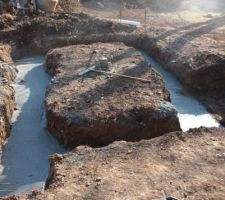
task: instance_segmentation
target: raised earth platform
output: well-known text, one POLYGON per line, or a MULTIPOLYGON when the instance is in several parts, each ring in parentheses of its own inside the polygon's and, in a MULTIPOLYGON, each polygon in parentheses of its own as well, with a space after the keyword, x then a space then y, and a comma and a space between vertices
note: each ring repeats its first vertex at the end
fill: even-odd
POLYGON ((105 145, 117 140, 121 140, 136 141, 142 139, 152 138, 170 132, 180 130, 180 127, 176 111, 170 103, 170 97, 162 79, 157 73, 148 66, 140 52, 131 47, 128 47, 120 43, 106 44, 99 43, 91 45, 84 45, 72 46, 52 50, 47 54, 46 67, 48 72, 55 75, 46 93, 46 104, 48 128, 65 146, 73 147, 84 144, 96 146, 101 145, 105 145), (95 69, 118 74, 120 75, 112 75, 90 71, 82 75, 78 74, 93 65, 97 65, 95 69), (120 76, 121 74, 133 77, 133 79, 120 76), (144 80, 137 80, 141 78, 144 80))

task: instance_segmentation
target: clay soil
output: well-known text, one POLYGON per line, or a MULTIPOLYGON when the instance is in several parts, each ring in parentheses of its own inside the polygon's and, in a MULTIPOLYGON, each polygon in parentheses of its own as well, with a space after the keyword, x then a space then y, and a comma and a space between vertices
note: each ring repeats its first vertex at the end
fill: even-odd
POLYGON ((140 52, 131 47, 128 47, 120 43, 110 44, 97 43, 92 45, 80 45, 57 49, 50 51, 47 55, 46 63, 47 71, 55 75, 47 91, 46 98, 46 106, 49 131, 54 134, 63 142, 65 146, 75 146, 83 144, 96 145, 104 145, 114 141, 123 139, 133 141, 142 139, 155 137, 171 131, 180 130, 180 126, 175 110, 170 103, 170 98, 163 81, 159 75, 148 66, 140 52), (79 76, 79 72, 83 71, 95 64, 97 69, 144 79, 144 81, 126 78, 118 76, 92 72, 79 76), (107 69, 103 68, 105 64, 101 66, 101 60, 103 56, 108 64, 107 69), (93 54, 94 50, 97 53, 93 54))

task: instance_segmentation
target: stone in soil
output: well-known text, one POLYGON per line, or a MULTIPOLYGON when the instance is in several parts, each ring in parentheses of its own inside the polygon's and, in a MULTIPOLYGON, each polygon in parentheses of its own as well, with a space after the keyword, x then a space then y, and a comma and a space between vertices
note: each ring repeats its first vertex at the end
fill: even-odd
POLYGON ((148 66, 140 52, 131 47, 128 47, 120 43, 106 44, 99 43, 91 45, 81 45, 65 47, 52 50, 48 53, 46 63, 46 68, 49 73, 55 75, 46 93, 46 105, 48 125, 48 129, 66 146, 74 147, 78 145, 105 145, 117 140, 124 140, 135 141, 143 139, 156 137, 168 132, 180 130, 180 127, 176 111, 170 103, 170 97, 162 79, 157 73, 148 66), (109 75, 101 73, 89 72, 81 76, 77 75, 82 71, 95 64, 97 67, 96 69, 145 79, 149 82, 140 81, 113 75, 109 75), (100 64, 106 57, 109 63, 100 64))

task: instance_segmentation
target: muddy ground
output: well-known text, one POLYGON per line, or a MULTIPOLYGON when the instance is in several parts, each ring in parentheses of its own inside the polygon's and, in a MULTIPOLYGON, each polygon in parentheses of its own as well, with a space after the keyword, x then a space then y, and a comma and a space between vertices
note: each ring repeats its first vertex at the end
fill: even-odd
MULTIPOLYGON (((148 15, 149 24, 138 29, 127 25, 121 25, 111 21, 103 20, 106 14, 109 19, 118 17, 118 11, 113 12, 99 11, 81 7, 79 11, 84 13, 47 13, 39 12, 30 17, 21 13, 16 16, 6 15, 0 15, 0 59, 8 63, 12 63, 12 59, 24 55, 45 54, 49 49, 76 44, 89 44, 99 42, 122 42, 129 46, 144 50, 169 70, 206 105, 209 110, 223 123, 225 118, 224 89, 225 85, 224 50, 225 43, 224 36, 224 16, 213 16, 203 21, 198 22, 194 21, 190 22, 182 19, 174 19, 168 20, 168 16, 154 15, 148 15), (89 13, 100 18, 98 19, 91 17, 85 13, 89 13)), ((76 149, 73 153, 67 155, 55 157, 58 161, 52 161, 50 173, 49 185, 50 189, 45 193, 35 199, 63 199, 64 197, 86 199, 90 197, 97 199, 113 197, 109 199, 120 199, 124 197, 138 199, 152 199, 168 195, 173 195, 185 199, 224 199, 224 172, 223 168, 224 160, 224 129, 202 129, 194 129, 187 133, 174 133, 151 140, 132 143, 119 142, 107 147, 95 149, 85 147, 76 149), (89 153, 95 155, 90 157, 89 153)), ((9 135, 10 119, 13 110, 14 92, 9 82, 0 90, 2 94, 2 118, 1 128, 5 140, 5 135, 9 135)), ((141 18, 142 22, 146 22, 143 17, 143 9, 125 11, 126 19, 135 13, 136 21, 141 18)), ((149 75, 161 84, 160 78, 154 72, 149 72, 149 75)), ((164 93, 158 94, 154 93, 152 100, 158 101, 158 97, 165 98, 164 93)), ((57 77, 63 79, 63 73, 55 72, 57 77)), ((72 75, 64 68, 66 75, 72 75)), ((2 71, 4 77, 5 73, 5 65, 2 71)), ((99 78, 98 83, 106 81, 99 78)), ((56 83, 49 87, 54 89, 56 83)), ((156 90, 162 91, 162 87, 156 90)), ((67 94, 69 98, 71 94, 67 94)))
POLYGON ((55 75, 47 91, 46 98, 46 105, 48 125, 48 129, 62 141, 65 146, 75 146, 84 144, 91 145, 105 145, 117 140, 125 140, 134 141, 159 136, 165 133, 180 130, 180 127, 176 111, 170 103, 170 97, 162 79, 155 71, 151 69, 145 61, 141 53, 133 48, 120 43, 109 44, 97 43, 92 45, 83 45, 71 46, 52 50, 47 54, 46 63, 47 71, 55 75), (123 77, 114 75, 109 75, 102 73, 90 72, 80 76, 79 73, 96 64, 96 69, 123 75, 131 76, 133 79, 123 77), (143 80, 138 80, 134 78, 140 78, 143 80))

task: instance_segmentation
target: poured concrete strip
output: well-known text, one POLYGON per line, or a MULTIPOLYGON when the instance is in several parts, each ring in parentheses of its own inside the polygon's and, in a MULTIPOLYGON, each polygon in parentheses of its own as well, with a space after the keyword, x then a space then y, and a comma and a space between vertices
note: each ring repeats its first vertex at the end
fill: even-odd
POLYGON ((172 102, 178 112, 178 116, 182 130, 185 131, 189 130, 191 128, 198 128, 202 126, 205 127, 219 127, 221 126, 206 109, 199 101, 192 96, 186 91, 185 90, 179 81, 171 74, 164 69, 162 67, 146 54, 145 53, 143 54, 146 60, 152 68, 156 70, 163 78, 170 93, 172 102))
POLYGON ((140 22, 128 20, 120 19, 117 21, 122 24, 126 24, 131 25, 138 27, 140 27, 141 23, 140 25, 140 22))
POLYGON ((0 179, 1 184, 0 185, 0 195, 18 194, 32 191, 32 189, 41 189, 45 181, 45 179, 48 173, 49 166, 48 159, 48 155, 55 153, 61 153, 65 152, 64 148, 50 135, 44 125, 45 124, 44 120, 45 120, 44 114, 45 112, 43 104, 45 96, 45 91, 50 79, 50 77, 45 73, 43 65, 44 57, 33 57, 31 58, 25 58, 17 62, 17 66, 19 71, 17 79, 17 84, 15 88, 16 92, 16 98, 17 110, 14 112, 12 121, 13 123, 11 134, 4 148, 3 155, 3 159, 1 169, 2 169, 0 179))

